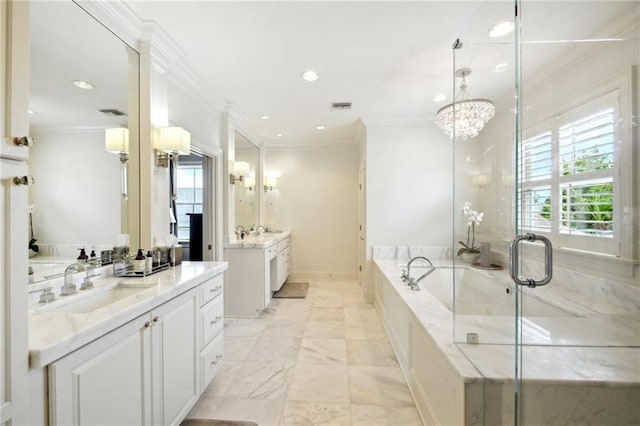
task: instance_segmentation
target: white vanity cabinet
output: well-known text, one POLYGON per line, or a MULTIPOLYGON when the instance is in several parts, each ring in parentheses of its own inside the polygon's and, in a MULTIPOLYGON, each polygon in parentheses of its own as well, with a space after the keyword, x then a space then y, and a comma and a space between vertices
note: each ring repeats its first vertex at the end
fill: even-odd
POLYGON ((219 274, 64 357, 48 365, 49 411, 49 425, 109 424, 114 425, 168 425, 179 424, 217 373, 222 357, 223 323, 223 275, 219 274))
POLYGON ((199 331, 200 335, 198 340, 199 354, 199 376, 200 392, 203 392, 218 372, 221 366, 224 353, 224 307, 223 284, 223 275, 218 275, 200 286, 199 311, 199 318, 200 324, 199 331))
POLYGON ((286 281, 290 271, 290 237, 288 237, 278 242, 277 247, 278 251, 277 270, 277 278, 271 282, 271 291, 278 291, 286 281))
POLYGON ((197 290, 194 289, 159 307, 88 345, 49 365, 50 425, 85 424, 114 424, 165 425, 179 423, 199 397, 199 387, 197 359, 197 290))
POLYGON ((277 244, 275 241, 266 247, 244 248, 225 248, 225 259, 229 264, 226 277, 225 300, 224 304, 225 316, 240 317, 254 317, 267 307, 271 299, 271 285, 272 277, 277 270, 277 244))
POLYGON ((107 424, 124 424, 150 425, 154 424, 152 416, 151 383, 151 314, 146 314, 54 363, 49 366, 49 425, 107 424))

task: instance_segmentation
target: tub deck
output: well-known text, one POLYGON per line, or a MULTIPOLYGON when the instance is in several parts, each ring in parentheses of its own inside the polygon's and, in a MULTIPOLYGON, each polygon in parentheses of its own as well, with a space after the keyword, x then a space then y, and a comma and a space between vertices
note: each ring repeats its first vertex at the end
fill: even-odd
MULTIPOLYGON (((513 420, 513 380, 515 368, 514 329, 514 315, 462 315, 457 318, 456 341, 466 341, 466 332, 473 329, 479 332, 480 344, 454 343, 454 314, 430 291, 412 291, 399 279, 401 267, 391 260, 376 260, 376 303, 401 365, 425 421, 440 424, 510 424, 513 420), (437 365, 441 373, 435 374, 427 365, 437 365), (402 325, 405 318, 410 323, 406 329, 402 325)), ((519 354, 521 358, 523 424, 564 424, 582 421, 586 424, 640 424, 640 316, 624 309, 606 315, 594 306, 583 306, 575 300, 559 297, 552 305, 568 315, 525 317, 525 330, 529 330, 519 354)), ((542 301, 556 296, 549 285, 544 292, 535 289, 535 297, 542 301)), ((493 281, 499 278, 492 274, 506 271, 478 271, 493 281)), ((435 273, 424 280, 424 287, 428 289, 430 277, 438 278, 435 273)), ((452 266, 443 261, 439 266, 452 266)), ((611 312, 612 307, 605 307, 605 312, 611 312)))

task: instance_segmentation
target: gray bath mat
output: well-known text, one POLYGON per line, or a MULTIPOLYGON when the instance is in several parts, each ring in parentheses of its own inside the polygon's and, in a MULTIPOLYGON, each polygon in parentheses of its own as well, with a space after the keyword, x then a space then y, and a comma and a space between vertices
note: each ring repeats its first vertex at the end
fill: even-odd
POLYGON ((204 419, 185 419, 179 426, 258 426, 258 424, 254 422, 246 421, 220 420, 204 419))
POLYGON ((286 281, 281 289, 274 293, 272 297, 275 298, 305 298, 307 294, 309 286, 309 283, 305 282, 290 282, 286 281))

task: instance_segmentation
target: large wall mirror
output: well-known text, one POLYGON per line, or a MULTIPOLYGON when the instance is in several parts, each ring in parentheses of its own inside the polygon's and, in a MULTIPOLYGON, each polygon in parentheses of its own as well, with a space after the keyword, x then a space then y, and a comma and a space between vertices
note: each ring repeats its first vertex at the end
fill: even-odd
POLYGON ((139 54, 103 26, 72 1, 31 2, 30 132, 36 141, 30 152, 30 173, 36 180, 30 191, 30 237, 37 251, 30 247, 32 282, 56 275, 59 270, 77 257, 79 248, 84 247, 88 254, 94 249, 99 257, 101 252, 123 244, 128 238, 130 247, 137 247, 139 239, 138 155, 139 115, 138 85, 139 54))
POLYGON ((262 190, 262 186, 258 181, 259 148, 237 131, 235 134, 235 163, 247 163, 242 168, 246 169, 242 173, 242 181, 238 181, 234 185, 235 209, 235 223, 236 227, 243 226, 247 231, 259 225, 259 200, 258 191, 262 190))

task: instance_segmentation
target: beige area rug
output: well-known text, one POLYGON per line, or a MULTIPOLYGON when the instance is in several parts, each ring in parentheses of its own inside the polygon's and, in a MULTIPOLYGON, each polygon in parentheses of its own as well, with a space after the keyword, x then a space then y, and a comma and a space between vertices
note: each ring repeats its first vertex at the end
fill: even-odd
POLYGON ((203 419, 187 419, 182 422, 179 426, 258 426, 258 424, 254 422, 248 421, 218 420, 203 419))
POLYGON ((287 280, 281 288, 281 289, 274 293, 272 297, 275 298, 306 298, 309 286, 309 282, 288 282, 287 280))

